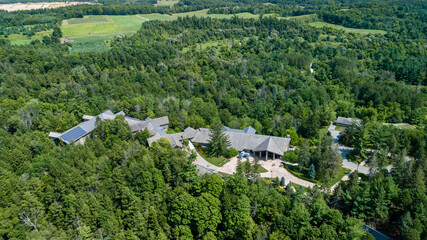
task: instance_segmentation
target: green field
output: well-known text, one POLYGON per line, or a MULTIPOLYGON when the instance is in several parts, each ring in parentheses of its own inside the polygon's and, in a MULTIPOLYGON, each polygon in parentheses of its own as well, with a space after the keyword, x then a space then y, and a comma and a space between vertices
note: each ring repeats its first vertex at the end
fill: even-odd
MULTIPOLYGON (((113 34, 109 35, 97 36, 79 37, 75 37, 69 38, 69 39, 73 46, 71 52, 100 52, 105 51, 109 49, 106 43, 108 41, 112 39, 118 35, 116 34, 113 34)), ((125 33, 122 35, 128 36, 132 34, 131 32, 127 32, 129 33, 125 33)))
POLYGON ((314 23, 309 23, 309 25, 318 28, 324 28, 322 27, 332 28, 340 30, 344 30, 345 32, 361 34, 386 34, 386 31, 380 30, 367 29, 363 29, 349 28, 338 25, 322 22, 312 22, 314 23))
POLYGON ((145 20, 135 15, 129 15, 123 16, 119 15, 109 16, 103 15, 101 16, 86 16, 82 19, 76 19, 64 20, 61 28, 64 37, 86 36, 95 35, 103 35, 117 33, 131 32, 135 32, 139 29, 141 25, 145 20))
POLYGON ((118 15, 108 16, 104 15, 98 16, 91 15, 83 18, 64 20, 61 28, 64 38, 68 38, 73 45, 72 52, 99 52, 108 50, 108 47, 105 42, 112 39, 118 35, 124 35, 128 36, 134 33, 140 28, 142 23, 148 20, 136 15, 118 15))
POLYGON ((166 6, 173 7, 173 5, 179 2, 179 0, 158 0, 156 4, 154 5, 157 6, 166 6))
POLYGON ((35 35, 29 38, 27 36, 20 34, 13 34, 9 35, 7 39, 10 40, 11 44, 14 45, 21 45, 28 44, 32 41, 38 39, 38 40, 42 40, 43 36, 49 36, 52 32, 54 30, 46 30, 48 31, 44 31, 36 33, 35 35))
POLYGON ((176 19, 177 18, 171 15, 163 14, 154 13, 152 14, 142 14, 136 15, 142 18, 143 20, 150 21, 154 20, 167 21, 171 21, 176 19))

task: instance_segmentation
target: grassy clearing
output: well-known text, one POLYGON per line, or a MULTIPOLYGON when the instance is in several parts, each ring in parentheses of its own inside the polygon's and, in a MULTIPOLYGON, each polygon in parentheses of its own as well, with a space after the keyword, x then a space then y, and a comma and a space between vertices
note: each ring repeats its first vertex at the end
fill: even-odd
POLYGON ((194 45, 193 45, 190 47, 186 47, 182 49, 182 52, 187 52, 193 47, 194 47, 198 50, 204 50, 211 47, 219 47, 222 45, 226 45, 230 47, 232 46, 232 41, 228 40, 222 40, 220 41, 211 41, 194 45))
POLYGON ((80 36, 95 35, 99 35, 110 34, 114 33, 123 32, 123 29, 117 24, 111 23, 113 24, 101 24, 79 25, 67 25, 62 28, 63 36, 66 37, 80 36))
POLYGON ((334 24, 327 23, 323 22, 313 22, 308 24, 316 28, 324 28, 322 27, 333 28, 339 30, 343 30, 343 31, 351 33, 364 34, 386 34, 386 31, 381 30, 365 29, 349 28, 334 24))
POLYGON ((158 0, 156 4, 154 5, 157 6, 166 6, 173 7, 173 5, 179 2, 179 0, 158 0))
POLYGON ((138 16, 149 21, 152 20, 169 21, 175 20, 177 18, 171 15, 163 14, 154 13, 152 14, 139 14, 138 16))
POLYGON ((278 17, 279 19, 294 20, 304 20, 318 16, 315 14, 308 14, 306 15, 294 16, 282 17, 278 17))
POLYGON ((177 17, 194 16, 201 17, 199 16, 204 16, 208 15, 208 10, 210 9, 204 9, 202 10, 189 12, 177 13, 172 15, 177 18, 177 17))
POLYGON ((13 34, 9 35, 7 39, 9 40, 12 45, 23 45, 28 44, 32 41, 37 39, 41 41, 44 36, 48 36, 52 34, 53 30, 46 30, 48 31, 44 31, 36 33, 35 35, 29 38, 27 36, 20 34, 13 34))
POLYGON ((99 23, 108 22, 108 20, 104 17, 106 16, 100 15, 88 15, 90 16, 85 16, 82 18, 75 18, 67 20, 67 24, 84 24, 95 23, 99 23))
POLYGON ((114 16, 109 16, 114 22, 115 23, 119 25, 124 31, 136 31, 140 29, 141 28, 141 24, 147 20, 145 20, 135 15, 116 15, 114 16))
POLYGON ((119 35, 124 35, 128 36, 140 29, 142 23, 149 20, 136 15, 117 15, 109 16, 104 15, 100 16, 85 16, 85 18, 64 20, 62 28, 64 38, 68 37, 73 45, 72 52, 98 52, 105 51, 109 49, 106 43, 106 41, 110 40, 119 35))
MULTIPOLYGON (((110 34, 112 35, 94 36, 75 37, 69 38, 69 39, 73 46, 71 52, 100 52, 105 51, 109 49, 107 42, 117 36, 117 34, 110 34)), ((126 36, 131 36, 132 32, 127 32, 122 34, 126 36)))

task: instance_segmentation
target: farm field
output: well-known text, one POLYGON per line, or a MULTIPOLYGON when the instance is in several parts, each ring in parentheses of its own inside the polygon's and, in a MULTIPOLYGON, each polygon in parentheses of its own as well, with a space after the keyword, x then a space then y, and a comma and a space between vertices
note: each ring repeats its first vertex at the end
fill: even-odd
POLYGON ((343 30, 347 32, 355 33, 360 34, 386 34, 386 31, 380 30, 369 29, 365 29, 349 28, 338 25, 322 22, 312 22, 314 23, 309 23, 309 25, 317 28, 321 28, 325 27, 334 28, 339 30, 343 30))

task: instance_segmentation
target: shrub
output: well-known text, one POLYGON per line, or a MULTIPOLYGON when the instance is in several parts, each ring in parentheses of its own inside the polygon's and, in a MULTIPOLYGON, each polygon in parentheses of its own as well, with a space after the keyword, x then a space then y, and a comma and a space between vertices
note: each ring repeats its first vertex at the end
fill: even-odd
POLYGON ((235 156, 239 154, 239 153, 240 152, 235 149, 231 147, 230 147, 225 155, 227 155, 224 157, 230 158, 235 156))

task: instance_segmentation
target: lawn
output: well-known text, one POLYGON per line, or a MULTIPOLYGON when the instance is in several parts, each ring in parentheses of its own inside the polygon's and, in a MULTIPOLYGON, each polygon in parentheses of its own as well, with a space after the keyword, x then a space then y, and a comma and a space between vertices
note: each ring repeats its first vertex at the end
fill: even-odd
POLYGON ((341 126, 337 126, 336 125, 335 130, 339 131, 343 131, 348 127, 341 126))
POLYGON ((229 159, 228 159, 224 157, 210 157, 204 156, 202 155, 203 158, 210 163, 216 166, 220 167, 227 163, 228 161, 229 163, 229 159))
MULTIPOLYGON (((301 172, 298 171, 298 166, 293 166, 288 164, 284 164, 284 167, 292 174, 297 177, 317 184, 320 185, 322 184, 319 180, 308 178, 305 173, 309 170, 307 168, 303 168, 301 172)), ((327 186, 327 187, 331 187, 336 183, 341 180, 344 176, 350 172, 350 170, 349 169, 341 168, 335 176, 329 183, 327 186)))
POLYGON ((340 30, 343 30, 350 33, 365 34, 386 34, 386 31, 380 30, 368 29, 364 29, 350 28, 344 27, 340 25, 333 24, 322 22, 314 22, 308 24, 316 28, 321 28, 325 27, 332 28, 340 30))
POLYGON ((314 179, 312 179, 306 176, 306 172, 309 170, 306 168, 304 168, 303 167, 302 172, 298 171, 298 166, 294 166, 289 164, 284 163, 283 166, 293 175, 304 180, 312 182, 316 184, 321 184, 318 180, 314 179))
POLYGON ((331 187, 339 181, 347 174, 352 170, 350 170, 345 168, 341 168, 335 176, 331 181, 328 186, 329 187, 331 187))

